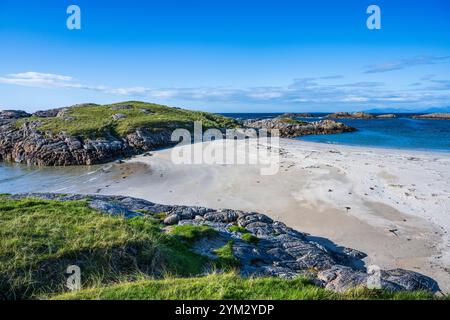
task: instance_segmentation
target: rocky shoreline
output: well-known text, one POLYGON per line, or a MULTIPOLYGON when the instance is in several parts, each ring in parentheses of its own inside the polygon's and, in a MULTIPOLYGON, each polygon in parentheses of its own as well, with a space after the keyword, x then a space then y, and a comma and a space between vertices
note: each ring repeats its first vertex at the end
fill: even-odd
MULTIPOLYGON (((175 144, 171 139, 172 130, 178 126, 169 123, 165 126, 156 128, 139 127, 124 135, 113 134, 113 130, 107 130, 103 132, 101 137, 93 138, 70 134, 64 130, 65 123, 69 125, 78 119, 71 114, 72 108, 98 108, 103 106, 91 104, 41 111, 30 114, 23 111, 8 110, 0 112, 0 161, 20 163, 28 165, 47 166, 91 165, 104 163, 144 153, 156 148, 170 146, 175 144), (63 122, 62 130, 55 132, 40 129, 42 122, 49 119, 55 119, 63 122), (20 119, 20 125, 16 124, 20 119)), ((295 121, 289 122, 271 119, 257 121, 245 121, 240 125, 244 127, 260 129, 280 129, 280 137, 289 138, 310 134, 328 134, 354 131, 354 129, 339 123, 328 120, 308 123, 295 121)), ((112 112, 111 119, 116 123, 128 120, 125 112, 135 107, 132 105, 123 104, 110 107, 112 112)), ((145 109, 138 109, 146 116, 153 113, 145 109)), ((178 109, 182 119, 184 110, 178 109)), ((209 115, 204 117, 209 121, 209 115)), ((174 108, 168 108, 173 112, 174 108)))
MULTIPOLYGON (((11 199, 35 198, 60 201, 86 200, 89 207, 111 215, 122 216, 128 219, 138 216, 159 216, 163 213, 167 214, 163 224, 167 226, 188 224, 199 225, 207 225, 215 229, 218 235, 213 239, 201 239, 196 242, 193 248, 196 252, 214 259, 215 255, 214 250, 231 241, 233 254, 239 261, 239 271, 244 276, 271 276, 287 278, 292 278, 301 275, 309 276, 319 286, 333 291, 342 292, 351 288, 367 286, 369 277, 362 260, 366 254, 353 249, 335 246, 331 247, 322 245, 309 235, 294 230, 280 222, 274 221, 263 214, 233 210, 217 210, 200 207, 165 205, 156 204, 142 199, 120 196, 83 195, 77 194, 68 195, 63 194, 43 193, 45 194, 24 194, 7 196, 11 199), (257 241, 245 241, 233 226, 239 226, 255 237, 257 241)), ((411 291, 424 290, 430 292, 435 292, 439 291, 438 285, 433 279, 415 272, 401 269, 385 270, 380 271, 381 288, 390 291, 411 291)))
POLYGON ((0 160, 9 162, 22 163, 27 165, 50 166, 89 165, 104 163, 127 157, 172 144, 171 139, 171 131, 150 132, 145 130, 137 130, 123 138, 120 138, 110 135, 104 138, 94 139, 86 139, 69 135, 63 132, 59 134, 47 134, 38 130, 36 122, 25 123, 19 128, 15 128, 12 122, 8 122, 0 125, 0 160))

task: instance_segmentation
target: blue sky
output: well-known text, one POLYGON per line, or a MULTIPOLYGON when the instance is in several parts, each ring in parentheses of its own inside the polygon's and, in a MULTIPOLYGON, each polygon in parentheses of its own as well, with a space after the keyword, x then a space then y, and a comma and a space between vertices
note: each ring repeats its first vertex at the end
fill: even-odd
POLYGON ((0 0, 0 108, 17 108, 30 111, 85 102, 105 103, 130 100, 141 100, 215 112, 347 111, 389 107, 417 109, 450 105, 450 0, 411 1, 399 0, 294 1, 274 0, 229 0, 225 1, 181 0, 148 1, 64 0, 0 0), (81 8, 82 30, 68 30, 66 26, 66 8, 74 3, 81 8), (366 8, 375 3, 381 8, 382 30, 369 30, 366 26, 366 8))

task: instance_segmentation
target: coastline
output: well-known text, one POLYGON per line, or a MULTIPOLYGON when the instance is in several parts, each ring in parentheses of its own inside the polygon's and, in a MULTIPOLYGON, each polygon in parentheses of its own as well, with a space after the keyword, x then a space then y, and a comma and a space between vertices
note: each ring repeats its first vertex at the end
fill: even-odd
POLYGON ((259 166, 241 165, 174 165, 170 158, 171 149, 158 150, 146 155, 137 156, 122 163, 113 163, 93 167, 77 168, 76 172, 86 170, 81 177, 74 173, 73 177, 40 191, 131 196, 169 205, 201 206, 216 209, 227 208, 237 210, 260 212, 284 223, 295 230, 310 233, 312 239, 326 246, 345 246, 364 252, 369 256, 363 260, 366 266, 377 265, 384 269, 402 268, 422 273, 435 279, 443 292, 450 292, 450 273, 446 266, 450 265, 450 242, 448 232, 450 228, 449 206, 450 174, 450 155, 444 153, 333 145, 286 139, 281 139, 281 169, 275 176, 261 176, 259 166))
POLYGON ((450 275, 448 267, 450 260, 450 227, 449 206, 450 174, 447 169, 450 164, 450 155, 441 153, 330 145, 293 140, 281 139, 282 156, 280 172, 273 176, 261 176, 257 166, 189 165, 174 165, 170 159, 170 149, 156 151, 146 156, 138 156, 121 164, 114 164, 88 184, 84 183, 60 191, 132 196, 164 204, 190 205, 260 212, 285 223, 290 227, 310 233, 325 245, 333 246, 337 244, 365 252, 369 256, 364 260, 366 266, 374 264, 384 268, 402 268, 423 273, 437 280, 444 292, 450 292, 450 275))

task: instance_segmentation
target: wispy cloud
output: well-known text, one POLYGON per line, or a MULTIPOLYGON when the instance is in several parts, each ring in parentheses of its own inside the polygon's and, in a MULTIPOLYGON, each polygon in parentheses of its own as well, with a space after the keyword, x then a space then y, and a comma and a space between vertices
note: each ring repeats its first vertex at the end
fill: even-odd
POLYGON ((0 77, 0 83, 16 85, 34 87, 61 88, 67 88, 84 89, 98 91, 102 91, 107 88, 103 86, 89 86, 81 84, 76 82, 73 77, 69 76, 47 73, 43 73, 31 71, 29 72, 9 74, 3 77, 0 77))
POLYGON ((381 105, 392 103, 426 103, 441 101, 447 103, 450 99, 450 82, 443 80, 430 80, 430 88, 416 87, 405 90, 394 90, 382 82, 374 82, 366 81, 343 83, 332 80, 341 79, 341 76, 298 78, 284 86, 271 86, 240 88, 226 87, 162 88, 150 88, 142 86, 132 87, 113 88, 101 85, 92 86, 81 83, 70 76, 46 73, 32 72, 9 74, 0 78, 0 83, 23 86, 90 90, 110 94, 132 97, 141 96, 150 99, 163 99, 175 101, 219 102, 259 104, 323 104, 332 105, 339 104, 359 106, 363 104, 381 105))
POLYGON ((443 63, 450 61, 450 56, 429 56, 421 55, 423 56, 418 56, 411 58, 394 61, 381 64, 372 65, 367 67, 365 73, 380 73, 392 71, 399 70, 415 66, 425 65, 429 65, 443 63))

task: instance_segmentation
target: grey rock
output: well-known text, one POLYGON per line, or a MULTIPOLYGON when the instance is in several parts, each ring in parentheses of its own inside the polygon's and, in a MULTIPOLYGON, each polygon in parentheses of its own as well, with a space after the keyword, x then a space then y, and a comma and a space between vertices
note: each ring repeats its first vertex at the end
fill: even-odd
POLYGON ((164 224, 167 225, 173 225, 177 224, 180 220, 180 216, 177 214, 172 214, 165 218, 164 220, 164 224))
POLYGON ((116 105, 111 107, 112 110, 129 110, 133 108, 133 106, 131 105, 124 104, 120 105, 116 105))
POLYGON ((57 116, 59 113, 63 108, 58 108, 54 109, 44 110, 38 111, 32 114, 33 116, 43 118, 57 117, 57 116))
POLYGON ((118 204, 113 203, 115 202, 106 201, 99 199, 94 199, 89 202, 89 207, 111 215, 118 215, 123 216, 127 218, 133 218, 139 216, 143 216, 143 214, 136 212, 132 211, 125 207, 118 204))
POLYGON ((113 120, 117 120, 124 119, 127 117, 125 114, 121 113, 116 113, 118 114, 114 114, 111 116, 113 120))
POLYGON ((219 210, 221 211, 205 213, 204 218, 204 219, 210 221, 226 223, 231 223, 236 221, 238 217, 238 215, 235 211, 231 210, 219 210))

